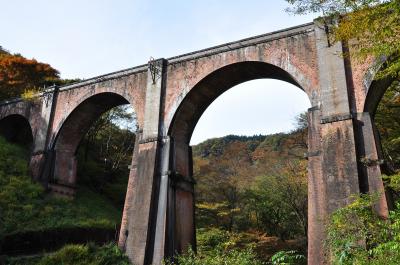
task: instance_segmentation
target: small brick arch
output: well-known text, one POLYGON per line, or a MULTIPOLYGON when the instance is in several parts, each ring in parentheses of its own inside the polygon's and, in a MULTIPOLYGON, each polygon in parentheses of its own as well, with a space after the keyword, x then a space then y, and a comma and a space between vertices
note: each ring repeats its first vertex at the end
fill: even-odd
POLYGON ((59 124, 59 128, 51 144, 54 156, 53 158, 54 168, 53 177, 58 185, 59 184, 74 187, 76 183, 76 169, 77 165, 76 156, 77 149, 82 139, 89 129, 93 122, 97 120, 102 114, 115 107, 130 103, 127 99, 116 93, 105 92, 103 93, 95 94, 83 100, 74 108, 63 122, 59 124))
POLYGON ((363 79, 363 83, 366 96, 365 97, 363 111, 368 112, 373 116, 374 116, 378 106, 382 98, 386 91, 390 86, 397 78, 390 76, 383 78, 377 78, 377 76, 391 60, 390 59, 382 58, 382 59, 374 61, 368 69, 365 74, 363 79))
POLYGON ((20 114, 11 114, 4 117, 0 120, 0 135, 4 137, 8 141, 20 144, 31 147, 33 143, 33 138, 32 127, 28 119, 24 116, 20 114))

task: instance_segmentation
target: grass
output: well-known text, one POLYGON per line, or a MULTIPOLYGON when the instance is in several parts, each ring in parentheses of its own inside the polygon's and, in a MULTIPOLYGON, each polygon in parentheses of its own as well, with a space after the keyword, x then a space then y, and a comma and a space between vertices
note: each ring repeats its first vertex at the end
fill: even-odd
POLYGON ((115 244, 109 244, 101 246, 97 246, 91 243, 84 245, 67 245, 54 253, 40 257, 12 258, 7 259, 5 263, 7 265, 54 265, 58 264, 67 265, 130 265, 129 260, 115 244))
POLYGON ((43 231, 51 229, 79 227, 114 228, 119 225, 121 218, 122 212, 113 205, 108 199, 89 189, 84 187, 80 187, 77 192, 76 198, 72 200, 57 198, 48 194, 40 184, 34 183, 28 175, 27 151, 21 147, 7 143, 3 138, 0 138, 0 240, 3 235, 16 234, 29 231, 43 231))
MULTIPOLYGON (((109 228, 114 228, 119 225, 122 212, 115 208, 111 202, 105 198, 87 188, 81 187, 78 191, 75 199, 71 200, 56 198, 46 193, 39 185, 23 179, 17 179, 15 178, 10 181, 10 185, 16 188, 16 189, 7 187, 3 190, 10 192, 14 191, 14 196, 9 196, 7 201, 12 203, 7 206, 3 206, 1 210, 5 213, 5 217, 3 221, 3 234, 16 234, 29 231, 42 231, 59 228, 84 227, 109 228), (27 196, 21 196, 14 190, 19 189, 27 193, 27 196)), ((0 194, 0 201, 2 197, 0 194)))

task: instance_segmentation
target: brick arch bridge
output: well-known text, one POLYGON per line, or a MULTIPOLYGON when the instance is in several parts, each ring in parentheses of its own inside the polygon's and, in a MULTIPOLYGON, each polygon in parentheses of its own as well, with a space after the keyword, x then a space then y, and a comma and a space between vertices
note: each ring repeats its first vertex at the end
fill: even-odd
POLYGON ((327 251, 323 249, 327 216, 334 210, 349 203, 351 195, 363 192, 383 192, 375 208, 381 216, 387 216, 387 205, 380 176, 379 155, 379 141, 374 135, 373 113, 390 80, 378 81, 373 80, 377 65, 372 58, 361 63, 340 55, 348 47, 343 43, 328 44, 324 28, 316 22, 307 24, 222 45, 167 59, 154 60, 145 65, 108 74, 66 86, 50 88, 31 101, 13 100, 0 105, 0 126, 10 127, 7 121, 16 116, 30 126, 33 140, 30 166, 33 178, 59 192, 72 192, 76 181, 76 167, 75 152, 78 144, 92 122, 102 113, 113 107, 129 103, 136 112, 140 130, 133 155, 119 241, 120 247, 124 249, 135 265, 161 264, 162 258, 195 245, 194 207, 191 148, 189 144, 194 127, 202 114, 215 98, 236 84, 259 78, 275 78, 292 83, 307 93, 312 106, 309 110, 308 157, 308 264, 328 264, 327 251))

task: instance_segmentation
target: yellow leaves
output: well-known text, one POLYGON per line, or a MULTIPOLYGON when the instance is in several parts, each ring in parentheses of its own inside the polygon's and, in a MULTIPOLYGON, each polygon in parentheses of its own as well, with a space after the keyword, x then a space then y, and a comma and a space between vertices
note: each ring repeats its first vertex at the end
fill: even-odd
POLYGON ((25 89, 23 93, 22 92, 21 97, 23 100, 30 101, 35 101, 39 96, 39 90, 34 88, 32 89, 25 89))
POLYGON ((196 204, 196 207, 201 210, 216 211, 218 216, 227 216, 233 213, 237 213, 240 212, 240 208, 237 207, 233 208, 229 208, 229 206, 228 202, 224 202, 226 201, 222 202, 218 202, 216 203, 210 202, 200 202, 196 204))
POLYGON ((202 203, 197 203, 196 206, 197 208, 205 210, 219 210, 219 209, 227 207, 229 205, 225 202, 220 203, 204 202, 200 202, 202 203))
POLYGON ((396 191, 400 191, 400 173, 399 173, 389 176, 384 175, 382 176, 384 180, 390 182, 388 183, 389 187, 396 191))
POLYGON ((400 71, 400 64, 399 59, 400 47, 399 43, 400 35, 400 12, 393 7, 400 7, 399 1, 390 1, 389 3, 375 6, 367 7, 345 15, 341 20, 338 26, 334 31, 335 39, 348 42, 352 40, 357 40, 349 44, 354 44, 355 50, 354 54, 355 58, 362 60, 371 56, 375 58, 379 58, 383 57, 388 58, 394 56, 386 63, 385 68, 381 73, 377 75, 377 78, 384 78, 390 76, 398 76, 400 71))

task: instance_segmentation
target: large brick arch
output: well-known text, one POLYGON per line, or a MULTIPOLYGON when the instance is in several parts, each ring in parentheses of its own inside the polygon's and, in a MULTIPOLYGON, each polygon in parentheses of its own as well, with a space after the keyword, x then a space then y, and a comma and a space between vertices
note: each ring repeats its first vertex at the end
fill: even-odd
POLYGON ((241 62, 231 63, 216 69, 196 83, 188 92, 183 99, 179 101, 180 103, 174 114, 167 133, 171 137, 173 145, 174 161, 171 167, 175 173, 181 179, 177 183, 174 191, 175 227, 174 234, 176 242, 175 250, 180 251, 185 251, 186 247, 190 245, 195 246, 195 233, 193 229, 195 223, 193 214, 188 214, 188 212, 194 213, 193 165, 191 148, 189 145, 192 134, 197 123, 204 112, 213 101, 223 93, 238 84, 252 80, 265 78, 281 80, 293 84, 306 93, 311 101, 313 88, 308 79, 303 77, 294 67, 283 69, 282 67, 269 63, 261 61, 243 61, 241 62), (296 79, 300 76, 302 76, 300 80, 296 79), (291 72, 286 71, 291 68, 291 72), (302 89, 304 85, 307 89, 302 89))
MULTIPOLYGON (((167 129, 171 126, 171 122, 183 100, 190 92, 194 88, 205 79, 221 71, 226 67, 233 72, 226 74, 239 75, 238 77, 228 77, 232 82, 241 83, 232 79, 234 78, 240 79, 240 75, 251 75, 250 71, 254 68, 255 71, 265 71, 265 73, 258 73, 259 78, 271 78, 283 79, 280 75, 284 72, 291 77, 289 82, 294 83, 301 88, 308 94, 312 106, 317 105, 320 99, 317 48, 315 44, 316 38, 315 33, 307 28, 301 32, 286 38, 273 37, 270 41, 250 46, 241 46, 229 49, 230 45, 224 51, 221 47, 217 47, 208 55, 197 58, 196 54, 190 54, 175 58, 168 59, 166 87, 166 97, 164 122, 167 129), (261 67, 262 63, 265 64, 264 68, 261 67), (275 77, 271 76, 273 76, 276 69, 275 77), (270 65, 269 70, 267 66, 270 65)), ((221 75, 219 81, 215 79, 215 82, 222 82, 225 77, 221 75)), ((257 76, 256 72, 252 75, 257 76)), ((287 80, 290 78, 283 77, 287 80)))
POLYGON ((59 139, 65 132, 62 131, 66 129, 62 127, 80 127, 84 132, 86 129, 87 123, 79 123, 73 126, 72 121, 81 120, 84 122, 83 119, 91 124, 105 112, 117 106, 128 104, 136 111, 135 107, 130 103, 130 99, 125 96, 118 93, 108 91, 104 92, 100 91, 99 93, 91 94, 87 95, 86 97, 78 98, 71 104, 67 106, 67 111, 63 112, 63 117, 57 121, 57 124, 54 124, 53 131, 53 138, 50 144, 53 148, 61 140, 59 139))
POLYGON ((67 117, 63 122, 59 124, 59 128, 56 131, 55 137, 51 144, 51 148, 54 153, 54 170, 53 177, 57 184, 60 184, 73 187, 76 181, 76 168, 77 164, 76 157, 76 152, 80 142, 91 126, 102 114, 115 107, 126 104, 130 104, 126 98, 116 93, 102 92, 103 93, 94 94, 87 98, 79 100, 67 117))
MULTIPOLYGON (((275 79, 288 82, 298 87, 304 91, 300 83, 290 73, 279 67, 268 63, 257 61, 245 61, 224 66, 214 71, 194 85, 180 102, 179 106, 175 112, 168 129, 168 135, 173 136, 175 140, 179 139, 179 141, 189 144, 191 136, 196 125, 201 116, 212 102, 223 93, 238 84, 257 79, 275 79)), ((313 97, 305 91, 309 98, 313 97)), ((309 92, 312 89, 307 87, 309 92)))

